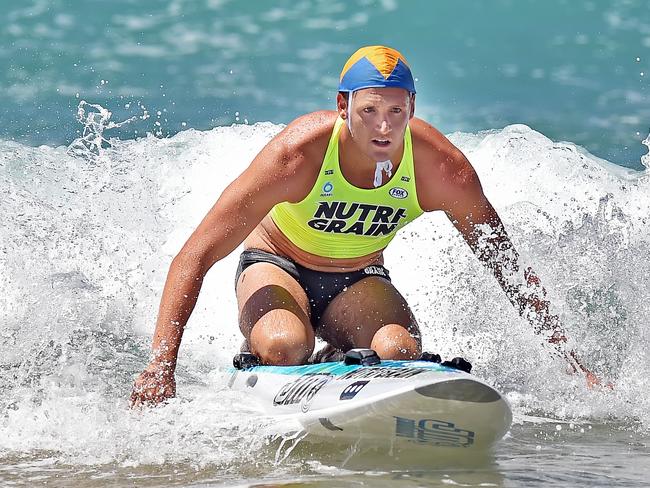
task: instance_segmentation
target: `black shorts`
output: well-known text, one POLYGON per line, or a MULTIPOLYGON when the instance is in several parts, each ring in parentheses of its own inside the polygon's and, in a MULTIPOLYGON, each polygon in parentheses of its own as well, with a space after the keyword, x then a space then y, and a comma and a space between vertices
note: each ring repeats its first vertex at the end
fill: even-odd
POLYGON ((241 255, 235 279, 235 286, 237 285, 239 277, 244 270, 251 265, 258 262, 264 262, 274 264, 289 274, 303 287, 309 300, 312 324, 315 326, 319 323, 323 313, 332 300, 347 287, 369 276, 379 276, 390 281, 389 271, 383 265, 372 265, 360 270, 349 272, 324 272, 312 270, 298 264, 287 258, 283 257, 257 249, 247 249, 241 255))

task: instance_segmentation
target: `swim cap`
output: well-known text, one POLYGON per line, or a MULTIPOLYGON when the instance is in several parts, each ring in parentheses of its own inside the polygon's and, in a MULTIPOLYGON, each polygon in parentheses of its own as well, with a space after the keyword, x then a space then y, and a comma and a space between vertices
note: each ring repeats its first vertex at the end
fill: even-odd
POLYGON ((414 82, 410 69, 403 55, 396 50, 385 46, 367 46, 359 49, 348 59, 340 75, 339 92, 353 92, 361 89, 375 87, 396 87, 405 89, 411 93, 416 93, 414 82))

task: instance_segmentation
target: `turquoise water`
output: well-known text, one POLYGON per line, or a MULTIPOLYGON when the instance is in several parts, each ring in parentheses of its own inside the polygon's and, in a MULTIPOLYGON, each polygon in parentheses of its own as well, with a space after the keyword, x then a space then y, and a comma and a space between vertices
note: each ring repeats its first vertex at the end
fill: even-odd
POLYGON ((149 116, 112 133, 129 138, 149 132, 167 135, 189 128, 205 129, 244 121, 286 123, 303 112, 333 107, 337 76, 346 58, 361 45, 383 43, 397 47, 407 56, 418 79, 418 113, 445 132, 493 129, 521 122, 556 140, 569 140, 610 161, 638 169, 640 156, 648 151, 640 144, 650 131, 650 3, 646 0, 553 0, 357 1, 315 0, 252 2, 220 0, 114 1, 4 0, 0 40, 0 137, 30 144, 69 144, 80 129, 74 117, 79 99, 105 106, 120 120, 147 112, 149 116))
POLYGON ((650 328, 650 260, 650 209, 648 67, 650 2, 635 1, 393 1, 373 2, 83 1, 4 1, 0 30, 0 288, 0 483, 4 486, 368 486, 645 487, 650 473, 650 328), (227 389, 229 363, 241 343, 232 284, 238 253, 217 263, 206 278, 180 352, 177 397, 163 408, 140 412, 127 409, 131 383, 147 361, 159 298, 170 261, 223 189, 292 117, 309 110, 332 106, 337 76, 344 59, 360 44, 391 43, 407 55, 418 78, 418 114, 438 125, 469 158, 522 257, 542 278, 552 303, 588 367, 615 384, 614 390, 592 391, 539 341, 443 216, 428 213, 405 229, 386 252, 386 266, 419 320, 425 348, 446 357, 465 356, 474 364, 473 373, 501 390, 513 407, 514 423, 510 433, 483 459, 432 459, 424 466, 395 465, 390 453, 367 455, 350 446, 316 446, 303 441, 291 422, 263 417, 249 396, 227 389))

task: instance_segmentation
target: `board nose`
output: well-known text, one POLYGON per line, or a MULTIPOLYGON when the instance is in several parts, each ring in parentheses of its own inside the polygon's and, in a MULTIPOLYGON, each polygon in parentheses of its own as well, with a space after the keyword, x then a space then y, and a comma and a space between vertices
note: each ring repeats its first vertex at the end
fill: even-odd
POLYGON ((499 400, 501 397, 497 391, 490 387, 474 380, 464 379, 457 379, 437 383, 430 385, 415 388, 416 392, 426 397, 441 399, 480 403, 489 403, 499 400))

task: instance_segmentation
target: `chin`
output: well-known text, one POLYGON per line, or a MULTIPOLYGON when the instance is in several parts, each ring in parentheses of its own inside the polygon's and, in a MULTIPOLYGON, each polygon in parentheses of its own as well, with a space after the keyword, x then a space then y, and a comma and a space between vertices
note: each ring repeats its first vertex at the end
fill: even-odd
POLYGON ((385 161, 391 159, 391 152, 389 151, 377 151, 375 148, 374 150, 369 151, 368 156, 374 160, 374 161, 379 162, 385 161))

